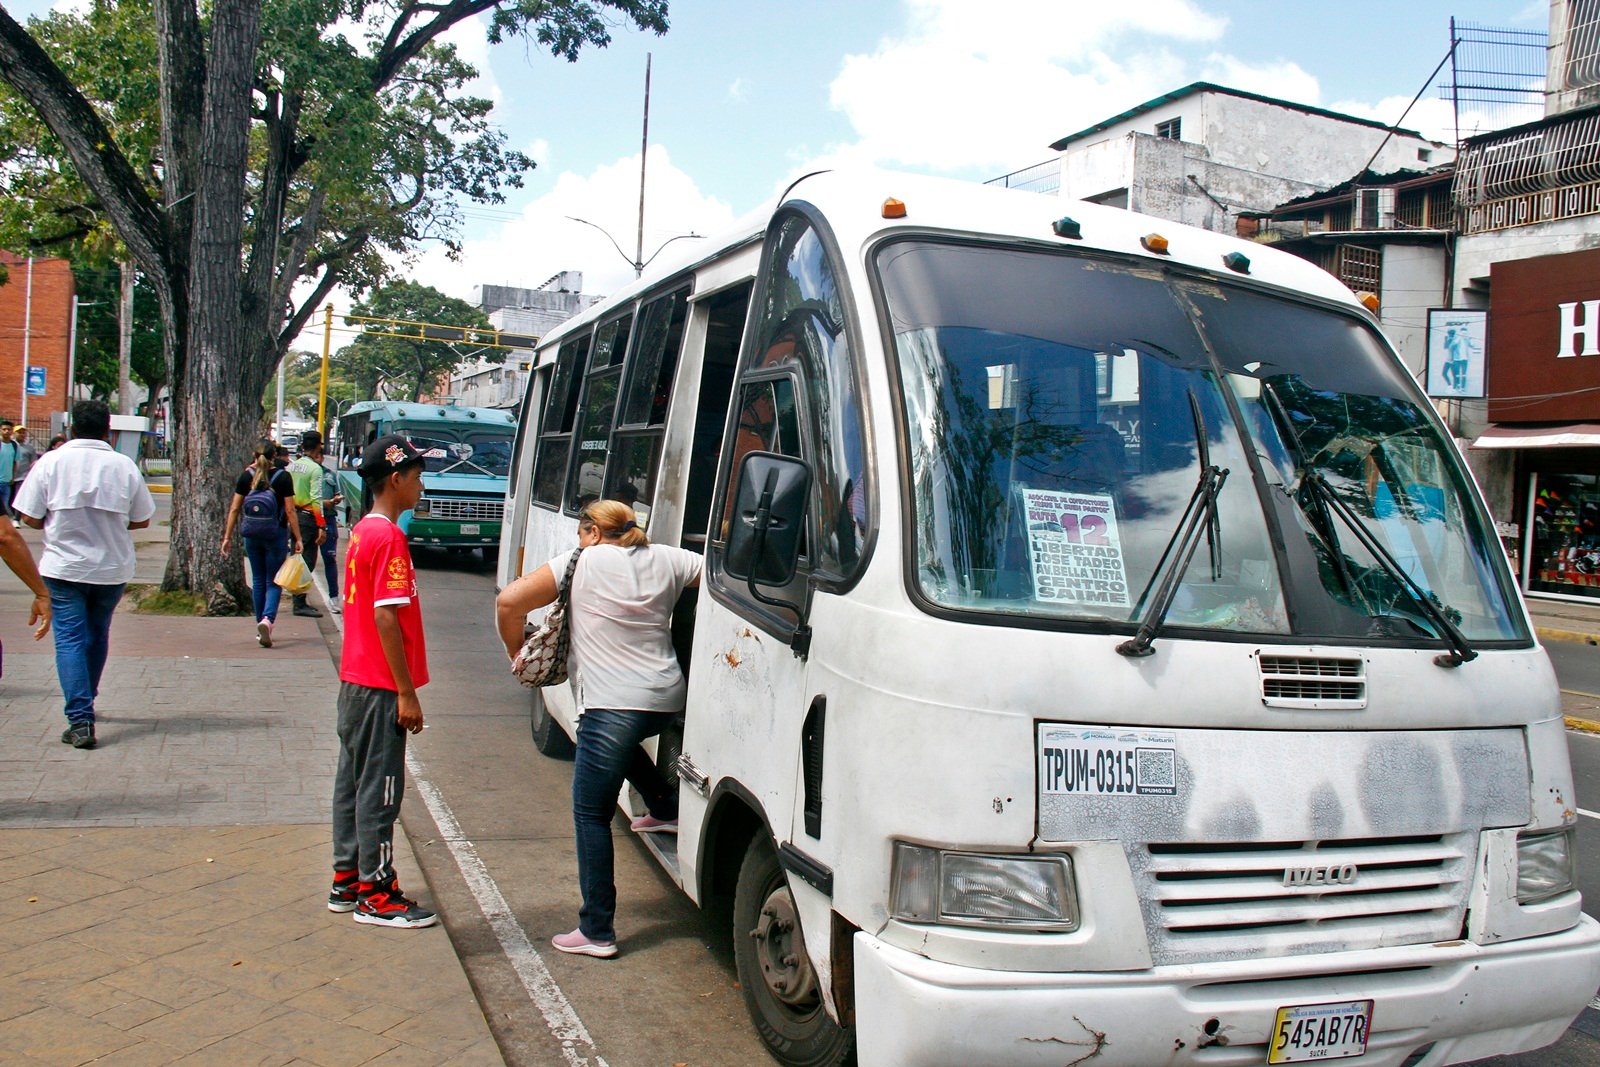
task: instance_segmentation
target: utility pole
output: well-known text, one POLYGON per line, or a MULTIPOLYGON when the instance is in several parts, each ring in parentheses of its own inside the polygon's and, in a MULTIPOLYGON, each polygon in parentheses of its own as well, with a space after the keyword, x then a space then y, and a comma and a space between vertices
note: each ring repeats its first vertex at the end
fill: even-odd
POLYGON ((641 170, 636 253, 634 260, 636 277, 642 275, 643 263, 643 241, 645 200, 645 183, 648 148, 648 132, 651 68, 652 54, 647 52, 647 60, 644 95, 643 128, 641 155, 641 170))
POLYGON ((118 407, 120 414, 129 415, 134 413, 131 384, 131 353, 133 334, 134 289, 136 269, 131 261, 125 260, 119 264, 121 288, 119 323, 118 407))
POLYGON ((20 419, 26 426, 28 401, 28 377, 31 358, 31 308, 33 285, 33 266, 34 260, 31 255, 27 261, 26 288, 24 318, 23 341, 21 414, 20 419))

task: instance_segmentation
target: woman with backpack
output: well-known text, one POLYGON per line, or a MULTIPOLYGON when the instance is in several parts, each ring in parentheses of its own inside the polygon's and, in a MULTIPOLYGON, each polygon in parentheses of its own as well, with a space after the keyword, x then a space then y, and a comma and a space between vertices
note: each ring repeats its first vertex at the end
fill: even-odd
POLYGON ((298 527, 289 525, 286 501, 292 500, 294 492, 292 479, 287 470, 276 462, 279 449, 272 441, 265 441, 256 450, 254 462, 237 478, 221 544, 221 553, 227 557, 235 528, 241 533, 252 576, 252 597, 258 644, 270 649, 281 590, 274 580, 288 553, 288 542, 292 537, 295 552, 302 551, 298 527))

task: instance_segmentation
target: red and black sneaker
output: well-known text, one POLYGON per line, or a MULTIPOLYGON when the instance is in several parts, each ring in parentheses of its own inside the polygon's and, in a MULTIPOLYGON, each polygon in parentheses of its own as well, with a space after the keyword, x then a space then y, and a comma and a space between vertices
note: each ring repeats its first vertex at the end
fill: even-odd
POLYGON ((358 872, 354 870, 335 872, 328 898, 328 907, 330 911, 338 913, 347 913, 356 909, 358 902, 358 872))
POLYGON ((361 883, 353 919, 358 923, 404 928, 418 928, 432 926, 437 922, 437 916, 400 892, 396 879, 391 878, 388 882, 377 884, 361 883))

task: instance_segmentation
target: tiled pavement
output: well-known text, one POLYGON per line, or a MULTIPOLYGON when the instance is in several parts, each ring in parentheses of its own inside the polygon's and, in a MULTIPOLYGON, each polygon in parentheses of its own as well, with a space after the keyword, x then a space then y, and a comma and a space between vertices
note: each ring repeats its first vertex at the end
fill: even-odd
MULTIPOLYGON (((100 703, 99 748, 85 753, 58 742, 63 722, 49 639, 35 645, 24 632, 25 591, 0 572, 0 640, 4 640, 4 676, 0 680, 0 1064, 33 1067, 152 1064, 501 1067, 503 1062, 445 930, 373 929, 326 910, 335 673, 317 622, 281 615, 274 649, 257 649, 248 620, 179 619, 118 611, 100 703)), ((426 901, 430 895, 399 827, 395 845, 402 885, 426 901)), ((158 581, 166 545, 141 544, 139 581, 158 581)))

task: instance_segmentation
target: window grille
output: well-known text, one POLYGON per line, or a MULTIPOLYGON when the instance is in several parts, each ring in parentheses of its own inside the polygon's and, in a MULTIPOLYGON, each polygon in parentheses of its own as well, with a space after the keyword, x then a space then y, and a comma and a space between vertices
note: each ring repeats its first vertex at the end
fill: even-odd
POLYGON ((1181 117, 1157 123, 1155 130, 1155 136, 1162 139, 1181 140, 1181 117))
POLYGON ((1337 277, 1353 291, 1381 292, 1381 250, 1346 244, 1339 249, 1337 277))
POLYGON ((1565 86, 1570 89, 1580 88, 1600 84, 1600 0, 1568 0, 1567 21, 1567 51, 1564 75, 1565 86))

